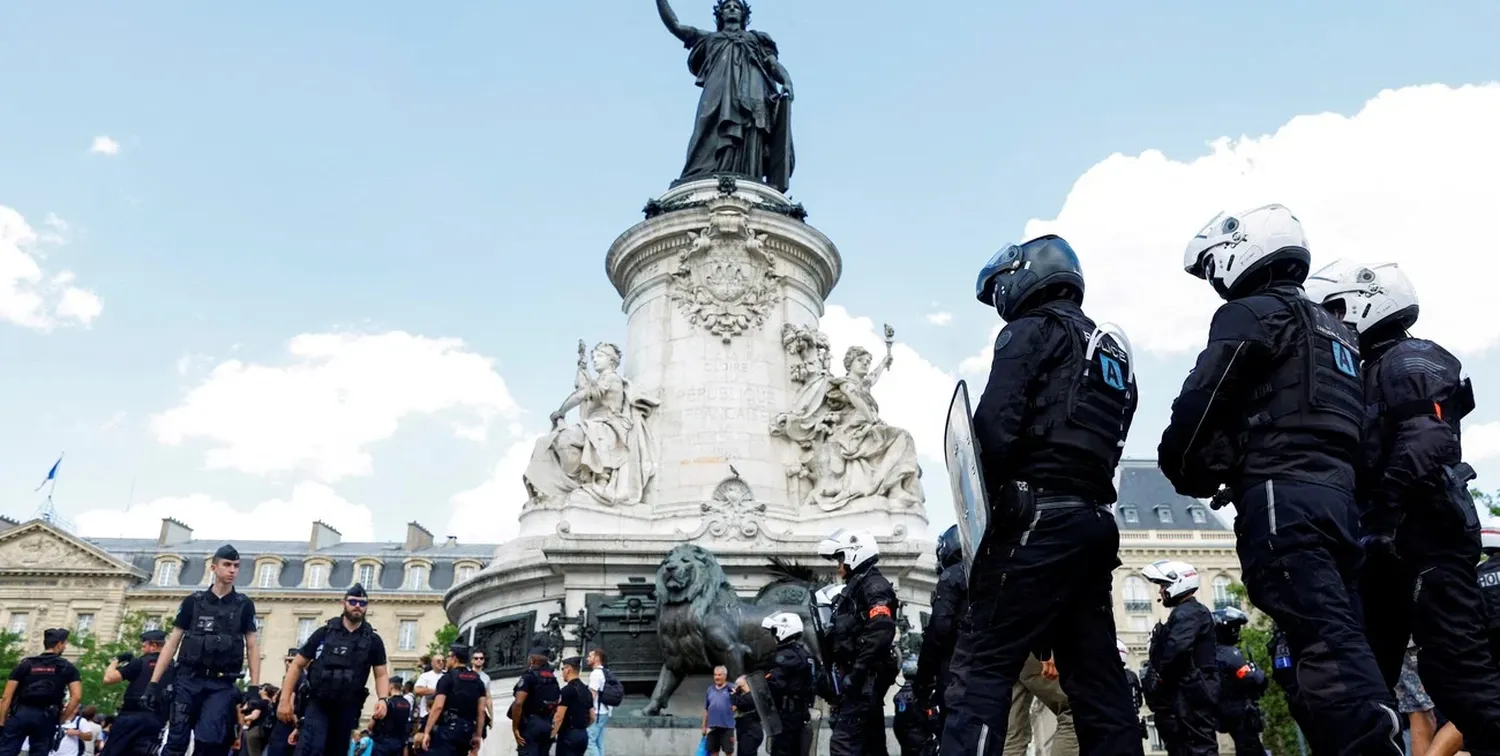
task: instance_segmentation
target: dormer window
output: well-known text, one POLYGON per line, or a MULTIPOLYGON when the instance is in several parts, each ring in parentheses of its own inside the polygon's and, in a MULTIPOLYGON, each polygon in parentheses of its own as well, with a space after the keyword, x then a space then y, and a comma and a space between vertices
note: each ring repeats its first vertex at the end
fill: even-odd
POLYGON ((427 586, 427 566, 420 564, 414 564, 409 567, 407 576, 406 587, 407 590, 424 590, 427 586))
POLYGON ((180 566, 180 562, 173 558, 164 558, 157 561, 153 581, 158 587, 168 587, 177 585, 180 566))
POLYGON ((1126 506, 1122 508, 1123 519, 1127 523, 1139 523, 1139 518, 1137 510, 1134 506, 1126 506))
POLYGON ((1207 516, 1202 507, 1196 506, 1190 508, 1190 511, 1192 519, 1195 524, 1206 524, 1207 520, 1207 516))
POLYGON ((328 587, 328 577, 329 569, 328 565, 321 563, 315 563, 308 566, 308 574, 307 587, 311 589, 324 589, 328 587))
POLYGON ((1162 524, 1172 524, 1174 520, 1172 511, 1170 507, 1165 505, 1161 505, 1156 508, 1156 512, 1159 520, 1162 524))
POLYGON ((280 564, 273 562, 263 562, 256 568, 256 587, 263 589, 267 589, 277 587, 279 583, 280 564))
POLYGON ((377 568, 375 564, 370 562, 363 562, 358 565, 357 572, 357 582, 368 589, 373 589, 375 586, 377 568))

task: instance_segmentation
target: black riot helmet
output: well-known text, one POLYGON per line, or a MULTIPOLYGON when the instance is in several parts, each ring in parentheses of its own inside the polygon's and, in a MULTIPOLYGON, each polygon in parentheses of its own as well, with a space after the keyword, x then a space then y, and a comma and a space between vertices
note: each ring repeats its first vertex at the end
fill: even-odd
POLYGON ((935 554, 940 569, 962 562, 962 554, 958 528, 956 524, 944 531, 937 542, 935 554))
POLYGON ((1239 645, 1241 629, 1248 624, 1249 618, 1245 612, 1235 607, 1227 607, 1213 611, 1217 641, 1223 645, 1239 645))
POLYGON ((1078 257, 1067 241, 1059 236, 1048 234, 1017 245, 1013 244, 999 250, 981 270, 976 282, 976 299, 995 308, 1003 320, 1011 321, 1043 303, 1056 299, 1070 299, 1079 304, 1083 301, 1085 286, 1078 257))

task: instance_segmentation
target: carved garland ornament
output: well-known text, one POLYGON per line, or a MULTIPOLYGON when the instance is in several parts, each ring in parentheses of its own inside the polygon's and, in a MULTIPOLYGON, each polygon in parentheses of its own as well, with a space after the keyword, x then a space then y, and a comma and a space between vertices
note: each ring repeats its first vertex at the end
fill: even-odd
POLYGON ((689 232, 690 247, 678 256, 678 265, 672 276, 672 297, 688 320, 728 343, 735 336, 762 325, 781 298, 781 274, 776 272, 774 260, 764 248, 766 234, 756 234, 749 225, 747 212, 735 205, 714 210, 707 227, 697 232, 689 232))
POLYGON ((705 514, 706 531, 715 538, 738 537, 752 540, 761 530, 766 504, 754 500, 752 489, 736 475, 723 481, 716 487, 711 500, 702 504, 702 510, 705 514))

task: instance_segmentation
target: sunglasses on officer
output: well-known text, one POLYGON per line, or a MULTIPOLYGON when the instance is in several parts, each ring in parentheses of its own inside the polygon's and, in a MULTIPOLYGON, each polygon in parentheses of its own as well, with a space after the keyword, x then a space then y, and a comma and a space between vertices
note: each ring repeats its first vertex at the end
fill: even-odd
POLYGON ((368 603, 368 599, 362 598, 346 597, 345 601, 349 606, 359 608, 367 607, 368 603))

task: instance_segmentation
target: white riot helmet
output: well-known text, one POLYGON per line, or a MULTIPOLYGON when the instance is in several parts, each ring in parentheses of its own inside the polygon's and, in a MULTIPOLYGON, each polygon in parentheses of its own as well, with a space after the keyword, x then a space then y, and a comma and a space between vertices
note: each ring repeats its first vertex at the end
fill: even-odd
POLYGON ((1300 222, 1287 208, 1278 204, 1270 204, 1232 215, 1220 213, 1207 223, 1187 246, 1184 256, 1184 270, 1192 275, 1207 280, 1224 299, 1228 300, 1238 284, 1246 280, 1246 276, 1274 264, 1288 265, 1287 278, 1299 284, 1305 280, 1310 262, 1307 239, 1300 222))
POLYGON ((1403 330, 1415 323, 1419 314, 1418 298, 1413 285, 1396 263, 1365 265, 1339 259, 1309 277, 1307 295, 1338 316, 1357 333, 1364 333, 1383 324, 1395 325, 1403 330))
POLYGON ((1484 551, 1496 550, 1500 550, 1500 529, 1491 527, 1482 529, 1481 535, 1482 539, 1482 547, 1484 551))
POLYGON ((788 612, 777 612, 765 618, 762 622, 762 627, 772 632, 778 642, 784 642, 803 633, 804 627, 801 617, 794 613, 788 612))
POLYGON ((818 552, 822 558, 844 563, 851 571, 879 557, 879 548, 872 533, 860 530, 850 530, 841 528, 819 543, 818 552))
POLYGON ((1121 639, 1117 638, 1117 650, 1122 663, 1127 666, 1129 653, 1127 644, 1121 639))
POLYGON ((1163 603, 1168 606, 1175 606, 1186 596, 1199 588, 1200 580, 1197 570, 1191 565, 1184 562, 1173 560, 1159 560, 1142 569, 1141 573, 1147 580, 1160 586, 1165 589, 1166 595, 1163 603))

